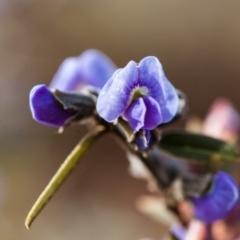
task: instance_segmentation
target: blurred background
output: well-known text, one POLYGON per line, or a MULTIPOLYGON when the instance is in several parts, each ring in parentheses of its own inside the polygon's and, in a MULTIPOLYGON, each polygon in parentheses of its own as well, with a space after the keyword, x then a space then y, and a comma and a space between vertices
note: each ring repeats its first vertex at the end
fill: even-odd
POLYGON ((75 56, 89 48, 96 48, 108 54, 118 66, 123 67, 130 60, 140 61, 145 56, 156 55, 163 64, 166 74, 175 86, 185 92, 189 99, 191 113, 203 117, 212 101, 219 96, 228 97, 240 110, 240 65, 240 1, 212 0, 123 0, 119 1, 101 0, 0 0, 0 161, 0 240, 47 240, 73 240, 77 239, 92 240, 135 240, 145 237, 160 239, 168 229, 143 216, 135 210, 134 203, 138 196, 147 193, 145 182, 131 178, 127 171, 128 163, 124 153, 109 136, 97 142, 85 157, 83 163, 77 168, 64 185, 57 193, 34 223, 31 230, 27 231, 24 226, 24 220, 32 205, 66 156, 84 133, 84 129, 69 129, 59 136, 56 129, 43 126, 34 122, 31 117, 28 102, 29 91, 36 84, 44 83, 48 84, 63 59, 69 56, 75 56))

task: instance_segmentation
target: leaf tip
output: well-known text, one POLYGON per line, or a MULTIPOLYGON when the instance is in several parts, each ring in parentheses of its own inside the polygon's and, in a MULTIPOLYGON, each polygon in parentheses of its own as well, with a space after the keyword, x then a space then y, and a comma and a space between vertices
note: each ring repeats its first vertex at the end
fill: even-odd
POLYGON ((30 227, 32 222, 29 218, 28 216, 25 221, 25 228, 26 226, 27 230, 30 230, 30 227))

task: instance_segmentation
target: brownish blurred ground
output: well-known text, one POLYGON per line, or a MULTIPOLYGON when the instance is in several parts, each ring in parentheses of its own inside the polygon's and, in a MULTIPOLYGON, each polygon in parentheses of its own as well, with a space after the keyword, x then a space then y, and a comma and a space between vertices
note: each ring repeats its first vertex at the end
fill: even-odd
POLYGON ((0 0, 0 113, 1 117, 0 132, 0 163, 3 207, 0 213, 0 240, 44 240, 48 239, 55 240, 95 239, 108 240, 135 240, 141 237, 148 236, 159 240, 164 231, 162 227, 140 215, 134 208, 134 199, 145 192, 145 184, 129 177, 127 173, 127 163, 124 154, 112 140, 105 138, 97 143, 86 157, 82 165, 78 168, 36 221, 31 231, 25 230, 23 223, 26 215, 31 206, 67 154, 77 142, 82 133, 73 129, 60 136, 56 134, 56 130, 36 124, 31 118, 28 106, 28 94, 33 85, 40 83, 49 83, 58 66, 65 57, 77 55, 88 48, 97 48, 109 55, 119 66, 123 66, 131 59, 138 61, 146 55, 156 55, 162 61, 167 76, 176 86, 186 92, 190 101, 191 112, 203 116, 209 105, 218 95, 230 98, 240 110, 239 86, 240 72, 239 64, 240 56, 240 2, 236 0, 229 1, 221 0, 154 0, 109 1, 105 0, 55 0, 49 1, 31 0, 0 0))

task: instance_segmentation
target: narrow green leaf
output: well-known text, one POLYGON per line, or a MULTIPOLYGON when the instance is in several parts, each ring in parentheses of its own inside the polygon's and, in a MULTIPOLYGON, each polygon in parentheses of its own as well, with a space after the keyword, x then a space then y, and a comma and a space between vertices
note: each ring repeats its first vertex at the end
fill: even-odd
POLYGON ((76 165, 87 151, 92 144, 97 138, 99 136, 104 132, 105 128, 101 126, 99 126, 99 127, 85 135, 82 139, 68 156, 64 162, 60 167, 49 183, 39 197, 33 206, 28 215, 25 221, 25 226, 29 229, 31 225, 34 220, 50 199, 66 179, 67 177, 76 165))
POLYGON ((227 161, 235 161, 239 157, 239 153, 237 148, 235 145, 216 139, 203 135, 199 134, 191 133, 185 131, 179 130, 165 132, 163 135, 159 143, 159 147, 164 150, 176 156, 188 159, 201 160, 206 160, 227 161))

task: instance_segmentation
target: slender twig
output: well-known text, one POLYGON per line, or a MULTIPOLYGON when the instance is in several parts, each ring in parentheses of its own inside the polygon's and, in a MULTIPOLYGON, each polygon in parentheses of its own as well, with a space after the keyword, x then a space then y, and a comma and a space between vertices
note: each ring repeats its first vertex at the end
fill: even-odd
POLYGON ((123 127, 121 121, 120 121, 116 124, 112 130, 113 132, 112 136, 114 137, 119 144, 125 151, 129 151, 139 157, 139 158, 150 172, 152 174, 158 185, 160 190, 162 191, 164 187, 164 181, 162 171, 162 167, 164 166, 159 166, 160 162, 148 157, 148 151, 143 151, 135 148, 134 143, 127 141, 129 136, 129 133, 125 128, 125 124, 123 127), (125 131, 122 131, 122 129, 125 129, 125 131))

